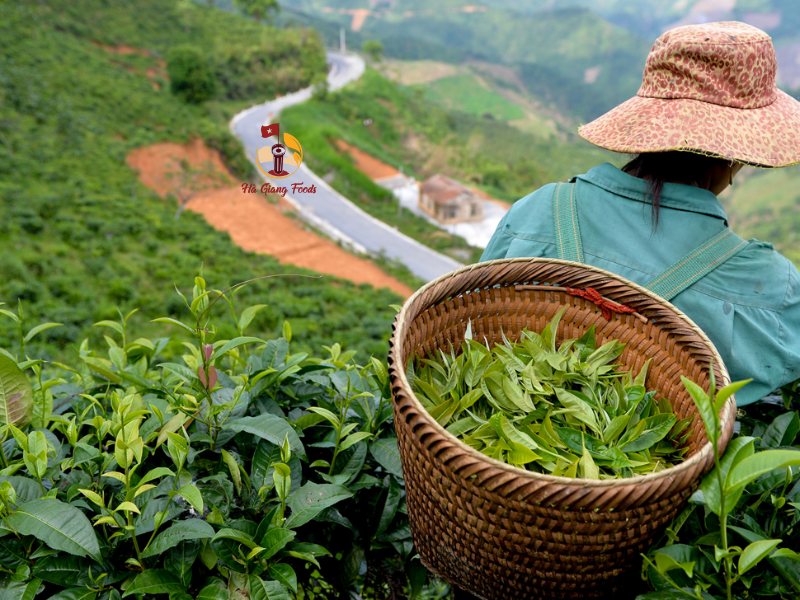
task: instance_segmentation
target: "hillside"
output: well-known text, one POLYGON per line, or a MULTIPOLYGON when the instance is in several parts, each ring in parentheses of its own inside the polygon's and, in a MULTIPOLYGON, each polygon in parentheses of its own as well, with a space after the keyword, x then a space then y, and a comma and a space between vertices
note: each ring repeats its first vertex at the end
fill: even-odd
POLYGON ((360 47, 366 39, 380 39, 388 56, 405 60, 433 60, 460 64, 475 59, 517 68, 529 95, 552 105, 586 122, 636 93, 646 55, 653 40, 665 30, 678 25, 724 20, 744 21, 767 31, 772 36, 779 58, 779 85, 790 93, 800 96, 800 14, 795 0, 639 0, 635 2, 620 0, 488 0, 479 4, 450 0, 433 4, 419 0, 397 0, 389 3, 360 0, 282 0, 283 14, 281 20, 315 26, 329 45, 338 43, 339 27, 346 28, 350 47, 360 47))
POLYGON ((375 66, 385 76, 396 83, 423 90, 426 98, 450 110, 502 121, 522 131, 547 140, 558 139, 566 142, 577 128, 578 120, 560 112, 550 103, 543 102, 530 95, 513 68, 485 62, 473 61, 460 66, 436 61, 405 61, 393 59, 385 59, 375 66))
POLYGON ((800 185, 800 165, 776 170, 750 170, 744 181, 737 181, 730 195, 723 200, 732 227, 738 234, 747 239, 752 237, 773 243, 777 249, 798 265, 800 265, 800 185))
POLYGON ((557 105, 560 110, 588 121, 636 93, 641 81, 641 72, 651 42, 631 32, 610 23, 586 8, 576 7, 518 12, 515 3, 491 4, 483 10, 467 10, 462 2, 437 3, 434 8, 419 2, 397 2, 390 11, 384 4, 372 11, 358 8, 359 2, 331 3, 313 0, 283 3, 291 10, 301 10, 314 17, 357 30, 353 43, 370 38, 377 38, 384 44, 386 56, 408 60, 426 59, 455 63, 476 60, 515 67, 530 94, 557 105), (357 22, 356 10, 368 11, 369 16, 357 22))
MULTIPOLYGON (((14 310, 21 300, 29 327, 43 320, 65 324, 39 336, 44 346, 30 349, 35 356, 60 357, 85 336, 100 337, 102 332, 91 324, 138 307, 130 325, 137 336, 156 332, 149 320, 160 316, 181 314, 186 309, 173 291, 176 284, 187 293, 201 264, 210 286, 218 288, 265 274, 295 272, 273 259, 244 252, 190 211, 175 220, 175 204, 142 186, 124 159, 132 149, 161 141, 185 142, 196 136, 222 152, 238 178, 250 169, 238 141, 227 130, 228 115, 253 99, 230 100, 231 88, 221 85, 216 99, 201 105, 185 104, 169 92, 162 59, 174 44, 194 43, 209 51, 246 45, 273 61, 281 60, 280 48, 305 48, 298 56, 284 58, 298 67, 291 78, 268 81, 278 94, 325 76, 321 42, 311 30, 274 30, 205 6, 190 3, 135 0, 122 4, 87 0, 76 3, 57 1, 46 5, 0 3, 0 218, 0 245, 8 250, 0 254, 0 300, 14 310)), ((333 340, 367 353, 384 353, 396 294, 325 277, 322 281, 284 277, 251 285, 237 296, 237 303, 268 304, 254 320, 254 331, 268 336, 289 319, 300 347, 317 349, 333 340)), ((12 321, 0 315, 0 346, 15 347, 16 330, 12 321)), ((235 331, 230 321, 221 335, 230 337, 235 331)), ((245 65, 241 82, 248 82, 245 65)))
POLYGON ((530 94, 557 104, 563 112, 571 113, 585 120, 590 120, 636 93, 641 81, 641 73, 649 45, 644 39, 612 25, 585 9, 563 9, 531 15, 510 13, 503 11, 488 11, 480 16, 469 14, 420 15, 397 22, 376 20, 366 22, 362 31, 376 36, 399 36, 403 30, 414 32, 413 36, 427 42, 437 42, 460 51, 467 58, 514 66, 530 94))
MULTIPOLYGON (((512 202, 549 182, 561 180, 608 160, 619 162, 620 157, 593 147, 573 133, 550 137, 527 133, 494 118, 452 111, 427 98, 423 89, 406 87, 389 81, 372 68, 362 78, 342 90, 286 110, 281 115, 282 124, 302 141, 311 167, 335 188, 370 213, 429 246, 468 262, 477 260, 482 252, 475 248, 466 256, 464 241, 405 211, 399 216, 395 198, 355 168, 350 157, 337 148, 335 140, 340 139, 421 180, 439 172, 475 185, 494 197, 512 202)), ((477 112, 482 114, 487 111, 480 107, 477 112)))

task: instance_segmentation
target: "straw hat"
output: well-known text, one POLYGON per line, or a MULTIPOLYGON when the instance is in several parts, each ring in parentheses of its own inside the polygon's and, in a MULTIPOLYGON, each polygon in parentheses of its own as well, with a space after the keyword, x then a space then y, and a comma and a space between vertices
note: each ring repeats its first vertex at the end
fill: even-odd
POLYGON ((641 87, 637 95, 580 129, 580 135, 594 144, 616 152, 635 153, 681 150, 728 159, 759 167, 782 167, 800 163, 800 103, 777 88, 775 82, 777 63, 771 39, 765 32, 741 22, 721 22, 675 28, 658 37, 647 58, 641 87))

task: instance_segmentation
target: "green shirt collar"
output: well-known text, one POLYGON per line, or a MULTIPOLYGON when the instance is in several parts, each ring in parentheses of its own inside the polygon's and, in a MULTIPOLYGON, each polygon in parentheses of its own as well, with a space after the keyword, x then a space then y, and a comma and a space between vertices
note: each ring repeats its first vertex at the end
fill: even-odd
MULTIPOLYGON (((685 184, 665 183, 662 190, 660 206, 668 208, 702 214, 722 219, 728 225, 727 216, 723 207, 715 195, 710 191, 685 184)), ((595 185, 612 193, 637 201, 649 204, 649 196, 646 192, 647 185, 646 181, 628 174, 608 163, 604 163, 576 178, 595 185)))

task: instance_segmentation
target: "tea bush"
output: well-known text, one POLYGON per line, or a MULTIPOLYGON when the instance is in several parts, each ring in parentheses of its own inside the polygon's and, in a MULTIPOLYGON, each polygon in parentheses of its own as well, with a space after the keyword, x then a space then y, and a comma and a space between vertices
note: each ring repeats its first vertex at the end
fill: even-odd
MULTIPOLYGON (((324 357, 291 350, 292 330, 285 322, 282 337, 266 340, 247 334, 264 305, 237 308, 241 285, 221 292, 208 289, 201 273, 188 296, 178 291, 175 314, 154 319, 167 335, 137 338, 129 315, 95 324, 104 332, 102 349, 83 339, 73 360, 61 364, 28 357, 35 338, 61 330, 54 322, 30 327, 21 313, 2 306, 0 314, 16 328, 15 342, 0 351, 0 574, 4 598, 89 598, 99 600, 169 594, 171 600, 221 598, 338 598, 355 594, 371 599, 417 597, 428 579, 411 541, 385 364, 373 358, 363 366, 337 344, 326 347, 324 357), (221 334, 227 329, 236 331, 230 340, 221 334)), ((800 428, 798 413, 769 404, 757 404, 741 414, 741 428, 682 514, 671 523, 662 541, 644 559, 643 574, 655 591, 640 595, 639 600, 795 598, 800 586, 800 546, 795 530, 800 519, 800 450, 795 444, 800 428)), ((686 382, 706 421, 709 438, 716 440, 720 428, 714 412, 738 386, 707 394, 686 382)), ((786 408, 793 408, 800 394, 797 382, 784 390, 786 408)))
MULTIPOLYGON (((96 323, 105 332, 103 348, 93 348, 86 339, 69 365, 27 358, 25 344, 55 324, 20 329, 16 346, 0 351, 0 570, 5 598, 112 599, 129 596, 144 598, 168 594, 171 600, 240 598, 269 599, 350 597, 351 590, 375 599, 417 596, 428 576, 415 555, 410 535, 386 366, 374 358, 362 366, 334 343, 322 357, 292 351, 290 324, 284 324, 282 338, 264 340, 245 333, 264 305, 236 308, 237 285, 223 292, 210 290, 200 275, 189 298, 177 292, 183 309, 180 318, 162 317, 155 321, 176 331, 179 344, 167 337, 143 338, 130 329, 130 315, 96 323), (228 340, 219 335, 221 320, 228 320, 239 334, 228 340)), ((19 324, 19 313, 2 308, 3 316, 19 324)))
MULTIPOLYGON (((722 458, 715 455, 716 466, 706 477, 686 508, 669 526, 663 539, 645 558, 643 574, 655 591, 638 596, 636 600, 731 600, 735 598, 794 599, 800 594, 800 538, 796 533, 800 520, 800 446, 797 442, 800 420, 796 408, 800 394, 796 382, 782 389, 783 406, 773 398, 739 410, 739 431, 729 443, 722 458)), ((695 385, 690 391, 701 410, 709 438, 716 443, 721 427, 713 409, 724 403, 723 390, 717 395, 715 404, 695 385)))

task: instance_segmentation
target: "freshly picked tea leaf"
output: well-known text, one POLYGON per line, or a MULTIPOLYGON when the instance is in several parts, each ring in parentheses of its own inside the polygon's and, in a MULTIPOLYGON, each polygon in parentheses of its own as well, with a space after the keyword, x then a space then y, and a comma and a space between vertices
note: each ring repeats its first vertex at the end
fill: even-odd
POLYGON ((565 477, 591 479, 613 479, 657 472, 681 462, 685 453, 691 419, 678 420, 668 399, 644 388, 650 360, 646 361, 636 374, 619 368, 615 361, 625 349, 625 344, 614 340, 598 346, 594 325, 580 337, 557 344, 557 328, 563 313, 562 308, 540 333, 523 330, 519 342, 513 343, 505 338, 492 348, 475 340, 470 322, 459 354, 439 352, 439 357, 415 360, 410 380, 421 403, 438 423, 471 447, 495 459, 530 470, 565 477))

